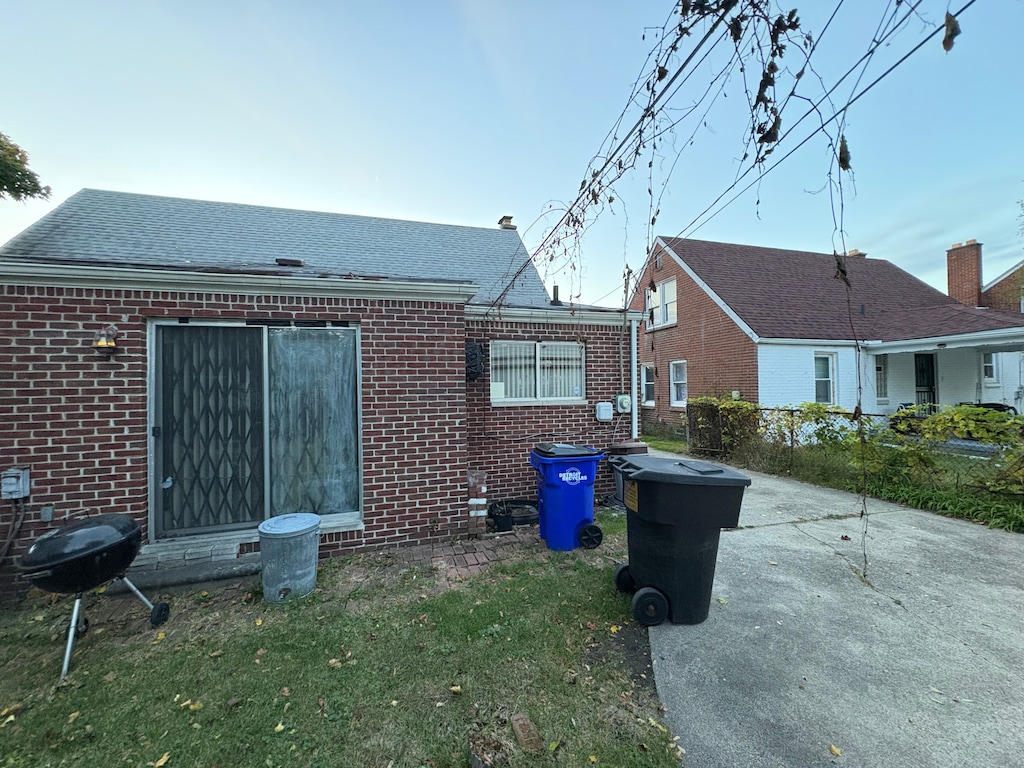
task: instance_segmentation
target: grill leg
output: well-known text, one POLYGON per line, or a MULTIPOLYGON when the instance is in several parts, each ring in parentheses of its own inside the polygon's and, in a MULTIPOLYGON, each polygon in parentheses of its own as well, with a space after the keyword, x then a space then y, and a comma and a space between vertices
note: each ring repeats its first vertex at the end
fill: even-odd
POLYGON ((69 630, 66 648, 60 680, 62 681, 67 677, 72 652, 75 635, 77 631, 82 599, 81 592, 76 597, 72 618, 69 630))
POLYGON ((121 579, 136 596, 152 611, 155 607, 134 584, 126 577, 121 577, 121 579))
POLYGON ((155 605, 149 601, 137 587, 127 578, 122 576, 121 579, 128 587, 150 610, 150 622, 153 627, 159 626, 167 621, 169 614, 169 605, 166 603, 159 603, 155 605))

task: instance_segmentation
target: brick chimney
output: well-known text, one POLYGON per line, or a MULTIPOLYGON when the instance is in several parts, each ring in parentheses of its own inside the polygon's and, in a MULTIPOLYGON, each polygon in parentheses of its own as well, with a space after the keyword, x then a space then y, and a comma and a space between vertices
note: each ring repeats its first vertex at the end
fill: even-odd
POLYGON ((518 228, 512 223, 513 217, 509 215, 505 215, 500 218, 498 224, 499 228, 509 230, 515 230, 518 228))
POLYGON ((982 244, 972 239, 963 244, 954 243, 947 253, 947 271, 948 295, 962 304, 971 307, 981 307, 981 254, 982 244))
POLYGON ((857 257, 866 258, 867 255, 866 252, 863 252, 855 248, 850 250, 846 254, 846 256, 851 257, 857 257))

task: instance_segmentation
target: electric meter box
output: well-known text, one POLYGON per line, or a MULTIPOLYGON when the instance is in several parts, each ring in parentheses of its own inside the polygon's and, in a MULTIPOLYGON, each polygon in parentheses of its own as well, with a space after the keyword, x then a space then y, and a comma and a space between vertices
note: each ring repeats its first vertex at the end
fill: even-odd
POLYGON ((624 394, 616 395, 615 402, 615 406, 618 413, 629 413, 632 407, 631 396, 624 394))
POLYGON ((28 468, 11 468, 0 473, 0 498, 13 500, 25 498, 30 495, 30 477, 28 468))

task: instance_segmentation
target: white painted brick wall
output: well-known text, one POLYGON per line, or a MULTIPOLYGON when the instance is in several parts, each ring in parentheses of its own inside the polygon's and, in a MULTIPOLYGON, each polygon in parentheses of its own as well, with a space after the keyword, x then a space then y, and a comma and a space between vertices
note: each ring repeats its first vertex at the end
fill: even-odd
MULTIPOLYGON (((824 345, 758 345, 758 358, 760 402, 765 407, 780 407, 815 401, 814 370, 814 357, 816 353, 829 353, 834 355, 835 365, 836 405, 847 410, 853 410, 857 403, 857 360, 854 348, 824 345)), ((868 365, 868 355, 863 355, 862 365, 868 365)), ((873 379, 871 390, 873 394, 873 379)))

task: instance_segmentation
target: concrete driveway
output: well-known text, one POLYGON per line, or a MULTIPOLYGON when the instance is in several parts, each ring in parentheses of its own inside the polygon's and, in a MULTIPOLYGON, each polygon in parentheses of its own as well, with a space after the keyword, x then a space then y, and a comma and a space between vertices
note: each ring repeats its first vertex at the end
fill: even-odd
POLYGON ((649 630, 657 686, 670 725, 684 751, 684 768, 717 768, 838 765, 877 768, 999 767, 1024 764, 1024 537, 869 499, 865 524, 860 497, 748 471, 753 483, 745 492, 739 529, 722 532, 710 617, 699 626, 664 624, 649 630))

